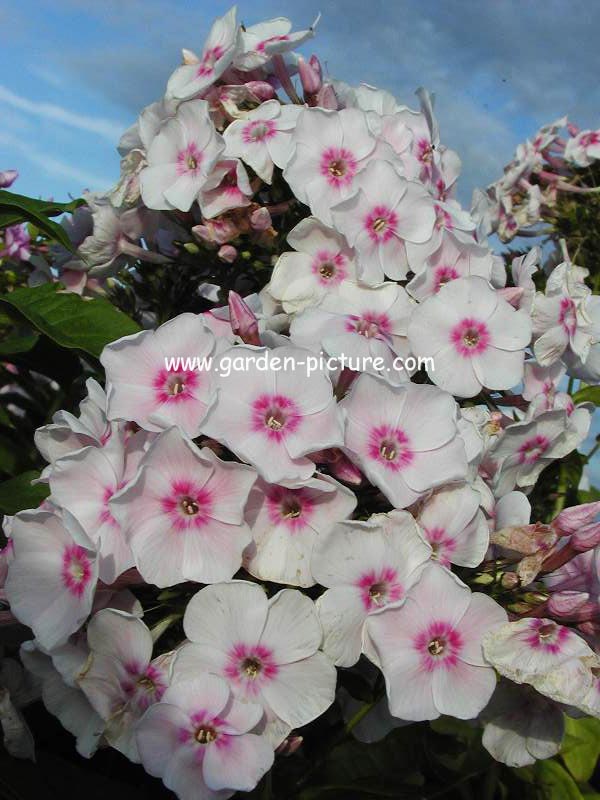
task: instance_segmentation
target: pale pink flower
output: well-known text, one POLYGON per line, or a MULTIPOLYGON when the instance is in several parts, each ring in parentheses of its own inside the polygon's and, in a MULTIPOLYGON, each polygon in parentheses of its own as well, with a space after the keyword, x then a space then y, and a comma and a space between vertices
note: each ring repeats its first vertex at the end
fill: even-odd
POLYGON ((212 172, 208 177, 200 194, 198 200, 202 214, 204 218, 213 218, 227 211, 248 206, 253 193, 246 170, 239 159, 225 159, 218 162, 212 172))
POLYGON ((234 6, 223 16, 216 19, 212 26, 201 53, 194 63, 185 63, 176 69, 169 79, 167 87, 167 95, 179 99, 186 100, 195 96, 207 89, 220 77, 231 64, 235 56, 240 50, 241 31, 236 18, 236 7, 234 6))
POLYGON ((319 19, 318 17, 309 29, 300 31, 292 32, 292 23, 288 18, 280 17, 243 28, 241 36, 241 45, 239 54, 235 57, 234 66, 243 71, 251 71, 263 66, 269 62, 273 55, 280 54, 292 50, 314 36, 314 29, 319 19))
POLYGON ((572 163, 577 167, 588 167, 596 161, 600 159, 600 129, 580 131, 576 136, 570 138, 567 142, 564 153, 565 160, 572 163))
POLYGON ((366 623, 367 639, 367 656, 379 666, 384 674, 391 714, 402 719, 418 721, 435 719, 443 714, 464 719, 472 719, 487 705, 496 685, 495 673, 485 660, 482 648, 483 635, 506 621, 506 612, 491 598, 480 593, 474 593, 440 565, 432 564, 427 567, 419 581, 409 592, 403 605, 369 616, 366 623))
POLYGON ((135 762, 140 762, 135 739, 135 725, 150 706, 161 700, 170 682, 170 666, 173 654, 168 653, 152 659, 153 642, 151 632, 139 618, 113 609, 104 609, 94 615, 87 627, 87 639, 90 650, 90 657, 81 672, 78 683, 92 706, 105 723, 104 735, 111 745, 135 762))
POLYGON ((456 279, 473 275, 481 277, 487 280, 491 280, 494 267, 494 257, 489 250, 473 241, 469 242, 464 242, 448 234, 443 240, 439 248, 426 259, 423 270, 414 276, 407 286, 407 290, 416 300, 421 301, 438 292, 444 285, 456 279))
POLYGON ((238 791, 251 791, 273 764, 274 750, 265 738, 253 732, 263 716, 262 708, 254 703, 243 703, 235 700, 223 679, 211 674, 196 674, 192 679, 178 682, 168 688, 160 702, 149 709, 137 727, 136 736, 142 764, 148 773, 163 780, 165 786, 175 792, 179 800, 225 800, 238 791))
POLYGON ((360 467, 369 480, 381 490, 396 508, 404 508, 412 504, 430 489, 452 481, 465 480, 467 468, 464 444, 458 434, 456 421, 457 405, 450 395, 432 386, 411 384, 393 387, 374 377, 364 374, 357 378, 348 394, 340 404, 345 418, 345 451, 360 467))
MULTIPOLYGON (((52 655, 58 651, 44 651, 37 641, 26 641, 20 647, 20 657, 25 667, 41 684, 42 700, 48 712, 56 717, 64 728, 76 738, 76 750, 82 757, 89 758, 95 753, 100 744, 104 729, 104 722, 92 707, 82 691, 76 686, 74 681, 69 681, 57 668, 53 661, 52 655)), ((85 657, 79 665, 80 669, 85 661, 85 657)))
POLYGON ((421 184, 407 180, 399 175, 394 166, 386 161, 372 160, 354 182, 355 194, 334 207, 331 211, 336 228, 344 234, 350 245, 356 249, 360 280, 370 284, 381 282, 385 275, 397 281, 406 278, 409 266, 407 259, 405 243, 421 243, 429 240, 433 232, 436 217, 432 198, 421 184))
POLYGON ((207 181, 225 146, 222 138, 216 131, 210 118, 208 104, 205 100, 193 100, 180 105, 175 116, 166 122, 152 141, 147 153, 147 165, 140 173, 139 177, 142 200, 148 208, 162 210, 176 209, 187 212, 207 185, 207 181))
POLYGON ((559 706, 545 698, 528 686, 516 685, 503 679, 498 685, 490 702, 479 717, 484 724, 482 744, 495 760, 514 768, 534 764, 536 760, 551 758, 559 752, 565 729, 563 712, 559 706))
POLYGON ((444 566, 448 567, 452 564, 469 567, 476 567, 482 562, 489 544, 489 529, 485 518, 480 508, 480 494, 468 485, 445 487, 436 491, 419 509, 417 520, 425 538, 432 547, 434 558, 444 566))
POLYGON ((356 279, 356 267, 354 253, 341 235, 326 226, 314 217, 309 217, 304 219, 291 230, 287 237, 287 241, 296 252, 283 252, 275 265, 268 288, 270 294, 282 303, 283 310, 290 313, 315 305, 328 293, 334 294, 342 284, 356 279))
POLYGON ((311 569, 311 555, 316 544, 329 534, 335 524, 350 517, 356 506, 356 497, 351 491, 326 475, 319 475, 303 484, 295 485, 291 487, 269 484, 259 479, 250 493, 245 513, 246 520, 251 528, 253 538, 244 555, 244 567, 253 575, 262 580, 297 586, 308 587, 317 583, 311 569))
POLYGON ((133 554, 123 535, 120 525, 111 513, 109 502, 113 495, 122 488, 134 476, 143 453, 145 433, 140 432, 125 443, 123 434, 115 432, 103 448, 85 447, 58 460, 50 474, 51 499, 55 504, 71 513, 82 526, 97 548, 99 560, 99 578, 107 585, 112 584, 121 574, 134 565, 133 554))
POLYGON ((191 362, 197 356, 201 361, 212 352, 215 340, 213 334, 205 327, 203 315, 184 313, 170 320, 155 330, 148 330, 122 338, 104 348, 100 360, 106 371, 109 418, 135 422, 146 430, 157 432, 175 424, 192 437, 198 435, 201 423, 206 414, 211 396, 211 380, 209 370, 196 368, 191 362), (164 358, 179 358, 183 360, 168 369, 164 358))
POLYGON ((391 382, 407 381, 410 374, 394 365, 395 356, 408 356, 407 328, 415 305, 404 288, 394 283, 389 282, 370 288, 348 282, 339 286, 336 292, 327 294, 317 308, 308 308, 294 317, 290 326, 290 337, 294 344, 311 348, 319 352, 321 348, 331 356, 349 359, 343 366, 355 371, 381 375, 391 382))
POLYGON ((2 232, 3 245, 0 249, 0 258, 9 258, 16 261, 28 261, 31 256, 31 242, 29 233, 27 227, 23 225, 14 225, 5 228, 2 232))
POLYGON ((364 625, 368 616, 389 607, 402 603, 411 587, 418 581, 431 555, 431 550, 421 536, 413 518, 408 512, 393 511, 388 514, 376 514, 366 521, 351 521, 339 524, 326 536, 320 537, 313 552, 312 569, 317 581, 328 589, 317 601, 317 608, 324 633, 323 650, 338 666, 349 667, 357 662, 362 651, 364 625))
POLYGON ((274 166, 285 168, 291 154, 292 132, 302 108, 292 105, 283 105, 277 100, 270 100, 245 113, 243 118, 234 120, 225 130, 226 156, 240 158, 247 164, 267 183, 271 183, 274 166))
POLYGON ((541 366, 535 361, 526 361, 524 367, 524 386, 522 394, 524 399, 530 401, 543 395, 543 410, 550 410, 554 407, 554 403, 557 392, 558 386, 565 374, 566 368, 560 361, 546 367, 541 366))
POLYGON ((133 551, 137 567, 146 581, 164 587, 190 580, 205 583, 231 578, 241 565, 243 548, 251 541, 250 532, 243 519, 243 509, 256 476, 255 471, 246 465, 222 461, 208 448, 199 449, 175 427, 158 436, 143 458, 136 478, 110 500, 110 509, 122 526, 124 536, 133 551))
POLYGON ((570 289, 566 284, 558 291, 546 288, 546 294, 536 293, 531 312, 535 339, 534 346, 534 355, 541 366, 548 366, 556 362, 566 353, 585 362, 589 354, 593 338, 592 322, 585 309, 585 303, 589 290, 583 295, 571 294, 570 289))
POLYGON ((292 728, 304 725, 323 713, 332 703, 335 695, 336 671, 329 659, 320 650, 322 631, 312 600, 295 589, 283 589, 269 600, 260 585, 241 581, 235 581, 205 587, 190 600, 184 616, 184 630, 190 641, 178 653, 174 667, 174 682, 206 670, 225 678, 238 700, 260 704, 264 708, 268 724, 267 734, 274 745, 279 744, 292 728))
POLYGON ((523 309, 529 313, 531 310, 536 291, 536 287, 532 277, 538 270, 541 259, 541 251, 539 247, 535 246, 524 256, 517 257, 512 260, 511 270, 514 286, 524 289, 518 307, 523 309))
POLYGON ((65 511, 61 517, 56 513, 46 511, 20 512, 12 521, 11 538, 14 549, 14 558, 9 565, 5 588, 12 613, 24 624, 31 628, 43 648, 51 649, 64 643, 70 635, 81 627, 91 610, 98 574, 97 558, 91 543, 75 520, 65 511))
POLYGON ((237 346, 226 351, 215 366, 217 398, 202 425, 203 432, 223 443, 239 457, 255 466, 263 478, 270 483, 305 480, 313 474, 314 464, 306 455, 324 448, 343 444, 342 426, 329 377, 318 371, 306 374, 306 359, 312 355, 309 351, 294 347, 280 347, 273 350, 237 346))
POLYGON ((299 200, 309 206, 313 214, 325 224, 332 225, 331 207, 356 193, 356 177, 365 167, 376 146, 376 140, 368 125, 366 115, 358 109, 345 109, 339 112, 313 108, 307 108, 299 115, 292 139, 294 149, 283 176, 299 200))
POLYGON ((531 340, 531 324, 528 315, 522 311, 517 311, 497 294, 482 277, 466 277, 449 282, 435 295, 425 300, 414 312, 408 330, 408 338, 414 356, 433 359, 433 366, 427 369, 428 375, 435 384, 457 396, 470 397, 477 395, 484 386, 491 389, 508 389, 519 383, 523 375, 524 350, 531 340))

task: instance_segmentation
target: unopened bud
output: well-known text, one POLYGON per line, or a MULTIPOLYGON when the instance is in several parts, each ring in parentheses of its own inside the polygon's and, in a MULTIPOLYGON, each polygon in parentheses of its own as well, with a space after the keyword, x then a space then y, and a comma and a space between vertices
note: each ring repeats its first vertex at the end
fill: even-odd
POLYGON ((17 178, 19 174, 17 170, 11 169, 8 170, 0 171, 0 188, 7 188, 11 186, 17 178))
POLYGON ((502 576, 500 580, 501 586, 505 589, 511 589, 515 588, 519 585, 520 581, 519 577, 516 573, 512 572, 505 572, 502 576))
POLYGON ((318 107, 330 110, 338 110, 338 100, 332 85, 330 84, 324 84, 317 94, 315 105, 318 107))
POLYGON ((589 503, 571 507, 561 511, 551 524, 556 533, 560 536, 571 535, 576 533, 583 527, 592 523, 600 512, 600 501, 589 503))
POLYGON ((234 291, 230 291, 228 300, 229 306, 231 328, 233 333, 239 336, 246 344, 261 345, 257 318, 239 294, 234 291))
POLYGON ((589 594, 584 592, 572 591, 561 591, 551 595, 548 600, 548 611, 552 616, 559 617, 567 617, 572 615, 582 607, 589 600, 589 594))
POLYGON ((573 549, 579 552, 584 552, 592 549, 600 544, 600 523, 593 523, 583 527, 571 536, 571 545, 573 549))
POLYGON ((231 245, 224 245, 218 250, 217 256, 220 260, 226 263, 232 263, 236 260, 238 253, 237 249, 231 245))
POLYGON ((296 752, 299 749, 303 742, 303 736, 290 735, 277 747, 275 751, 277 755, 285 756, 289 756, 296 752))
POLYGON ((265 81, 248 81, 245 85, 248 90, 260 101, 263 102, 275 98, 276 92, 272 85, 265 81))
POLYGON ((301 56, 298 59, 298 73, 305 96, 309 96, 316 95, 322 85, 322 81, 320 65, 315 56, 311 57, 310 61, 306 62, 301 56), (315 69, 315 61, 318 66, 315 69))
POLYGON ((269 210, 265 207, 261 207, 254 210, 250 216, 250 224, 253 229, 257 231, 264 231, 269 229, 272 224, 271 216, 269 210))

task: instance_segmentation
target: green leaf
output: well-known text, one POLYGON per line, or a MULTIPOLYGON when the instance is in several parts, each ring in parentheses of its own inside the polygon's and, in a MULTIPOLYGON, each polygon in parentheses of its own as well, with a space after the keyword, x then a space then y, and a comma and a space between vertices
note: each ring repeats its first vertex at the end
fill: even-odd
POLYGON ((538 790, 539 798, 545 800, 583 800, 582 795, 574 780, 564 768, 556 760, 548 759, 547 760, 537 761, 534 766, 514 770, 515 774, 528 783, 534 784, 538 790))
POLYGON ((590 402, 600 407, 600 386, 587 386, 577 391, 573 396, 573 400, 575 404, 586 402, 590 402))
POLYGON ((28 471, 6 481, 0 484, 0 513, 12 515, 25 509, 37 508, 50 492, 49 486, 45 484, 38 484, 32 485, 31 481, 39 477, 39 473, 35 471, 28 471))
POLYGON ((63 347, 81 350, 98 358, 105 345, 124 336, 139 332, 140 328, 137 324, 108 301, 102 298, 92 299, 84 299, 73 293, 61 292, 56 284, 45 284, 37 287, 17 289, 8 294, 0 295, 0 303, 17 311, 23 316, 37 329, 63 347))
POLYGON ((39 338, 39 334, 30 330, 19 335, 12 335, 0 342, 0 357, 9 356, 30 351, 36 344, 39 338))
POLYGON ((48 218, 75 211, 78 206, 84 204, 85 200, 79 199, 66 203, 59 203, 31 198, 4 190, 0 190, 0 228, 25 222, 31 223, 44 235, 59 242, 69 250, 73 249, 72 243, 63 227, 48 218))
POLYGON ((570 773, 577 782, 585 782, 590 779, 595 769, 600 753, 600 720, 592 718, 572 719, 567 717, 565 725, 565 737, 561 751, 562 758, 570 773))

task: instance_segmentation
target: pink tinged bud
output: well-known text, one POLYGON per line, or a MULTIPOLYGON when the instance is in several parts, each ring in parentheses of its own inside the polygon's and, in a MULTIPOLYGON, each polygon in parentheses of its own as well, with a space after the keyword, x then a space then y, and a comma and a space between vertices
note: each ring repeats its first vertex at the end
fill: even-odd
POLYGON ((257 318, 238 293, 231 290, 228 299, 229 304, 230 322, 232 332, 240 337, 244 343, 259 346, 261 345, 257 318))
MULTIPOLYGON (((314 55, 308 63, 300 56, 298 60, 298 73, 305 96, 311 96, 317 94, 322 85, 322 80, 320 66, 316 70, 312 63, 314 55)), ((318 59, 316 63, 318 64, 318 59)))
POLYGON ((496 290, 498 294, 511 305, 517 309, 524 293, 524 287, 507 287, 502 289, 496 290))
POLYGON ((277 755, 285 756, 289 756, 295 753, 301 746, 303 742, 303 736, 290 735, 277 747, 275 751, 277 755))
POLYGON ((5 170, 0 172, 0 188, 7 188, 11 186, 17 178, 19 174, 17 170, 5 170))
POLYGON ((552 594, 549 598, 547 604, 548 611, 552 616, 560 618, 570 617, 576 612, 584 606, 589 599, 589 594, 584 592, 572 591, 562 591, 552 594))
POLYGON ((261 207, 252 212, 250 216, 250 224, 253 229, 257 231, 264 231, 269 229, 272 224, 272 219, 269 210, 265 207, 261 207))
POLYGON ((330 84, 324 84, 317 94, 315 104, 315 106, 329 110, 338 110, 339 105, 338 100, 332 85, 330 84))
POLYGON ((316 73, 317 73, 322 85, 322 68, 319 59, 314 53, 309 60, 309 64, 316 73))
POLYGON ((600 544, 600 523, 593 523, 583 527, 575 533, 573 535, 571 539, 571 545, 573 549, 579 552, 584 552, 592 549, 600 544))
POLYGON ((280 54, 276 54, 272 59, 272 63, 275 75, 291 101, 295 104, 302 104, 297 94, 290 77, 289 71, 284 59, 280 54))
POLYGON ((218 250, 217 256, 220 260, 226 263, 232 263, 236 260, 238 253, 237 249, 231 245, 224 245, 218 250))
POLYGON ((512 589, 517 587, 520 583, 519 577, 516 573, 512 572, 507 572, 502 575, 501 584, 504 589, 512 589))
POLYGON ((600 501, 593 502, 572 507, 565 509, 553 520, 551 524, 556 533, 560 536, 565 536, 575 534, 583 527, 592 523, 600 512, 600 501))
POLYGON ((272 85, 264 81, 250 81, 244 85, 259 101, 263 102, 272 99, 276 98, 276 92, 272 85))

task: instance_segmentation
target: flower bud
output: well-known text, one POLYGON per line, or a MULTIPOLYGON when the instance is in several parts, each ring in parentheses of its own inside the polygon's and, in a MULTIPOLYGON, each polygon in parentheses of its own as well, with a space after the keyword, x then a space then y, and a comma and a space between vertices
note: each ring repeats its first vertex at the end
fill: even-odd
POLYGON ((272 224, 271 216, 269 210, 265 207, 261 207, 254 210, 250 216, 250 224, 253 229, 257 231, 264 231, 269 229, 272 224))
POLYGON ((257 318, 239 294, 231 290, 228 297, 230 317, 230 323, 233 333, 239 336, 245 344, 260 345, 260 338, 257 318))
POLYGON ((584 592, 574 591, 561 591, 551 595, 548 600, 548 611, 552 616, 560 618, 570 616, 582 607, 589 599, 589 594, 584 592))
POLYGON ((261 102, 263 102, 275 98, 276 94, 275 90, 272 85, 264 81, 248 81, 245 85, 248 90, 261 102))
POLYGON ((338 110, 338 100, 332 85, 330 84, 324 84, 317 94, 315 105, 318 107, 330 110, 338 110))
POLYGON ((317 94, 322 85, 322 81, 320 65, 315 56, 312 56, 308 63, 300 56, 298 59, 298 73, 305 96, 311 96, 317 94))
POLYGON ((575 534, 584 526, 586 526, 593 522, 595 518, 600 512, 600 501, 594 502, 568 508, 560 512, 556 518, 552 521, 551 526, 559 536, 565 536, 575 534))
POLYGON ((19 174, 17 170, 11 169, 8 170, 0 171, 0 188, 7 188, 11 186, 17 178, 19 174))
POLYGON ((217 253, 217 257, 222 261, 226 263, 232 263, 236 260, 238 253, 237 249, 231 245, 222 245, 217 253))
POLYGON ((600 544, 600 523, 593 523, 583 527, 575 533, 573 535, 571 539, 571 545, 573 549, 579 552, 584 552, 592 549, 600 544))
POLYGON ((277 755, 285 756, 289 756, 295 753, 299 749, 303 742, 303 736, 290 735, 277 747, 275 751, 277 755))
POLYGON ((516 573, 512 572, 507 572, 502 575, 500 582, 503 589, 511 589, 515 588, 519 585, 520 581, 519 577, 516 573))

